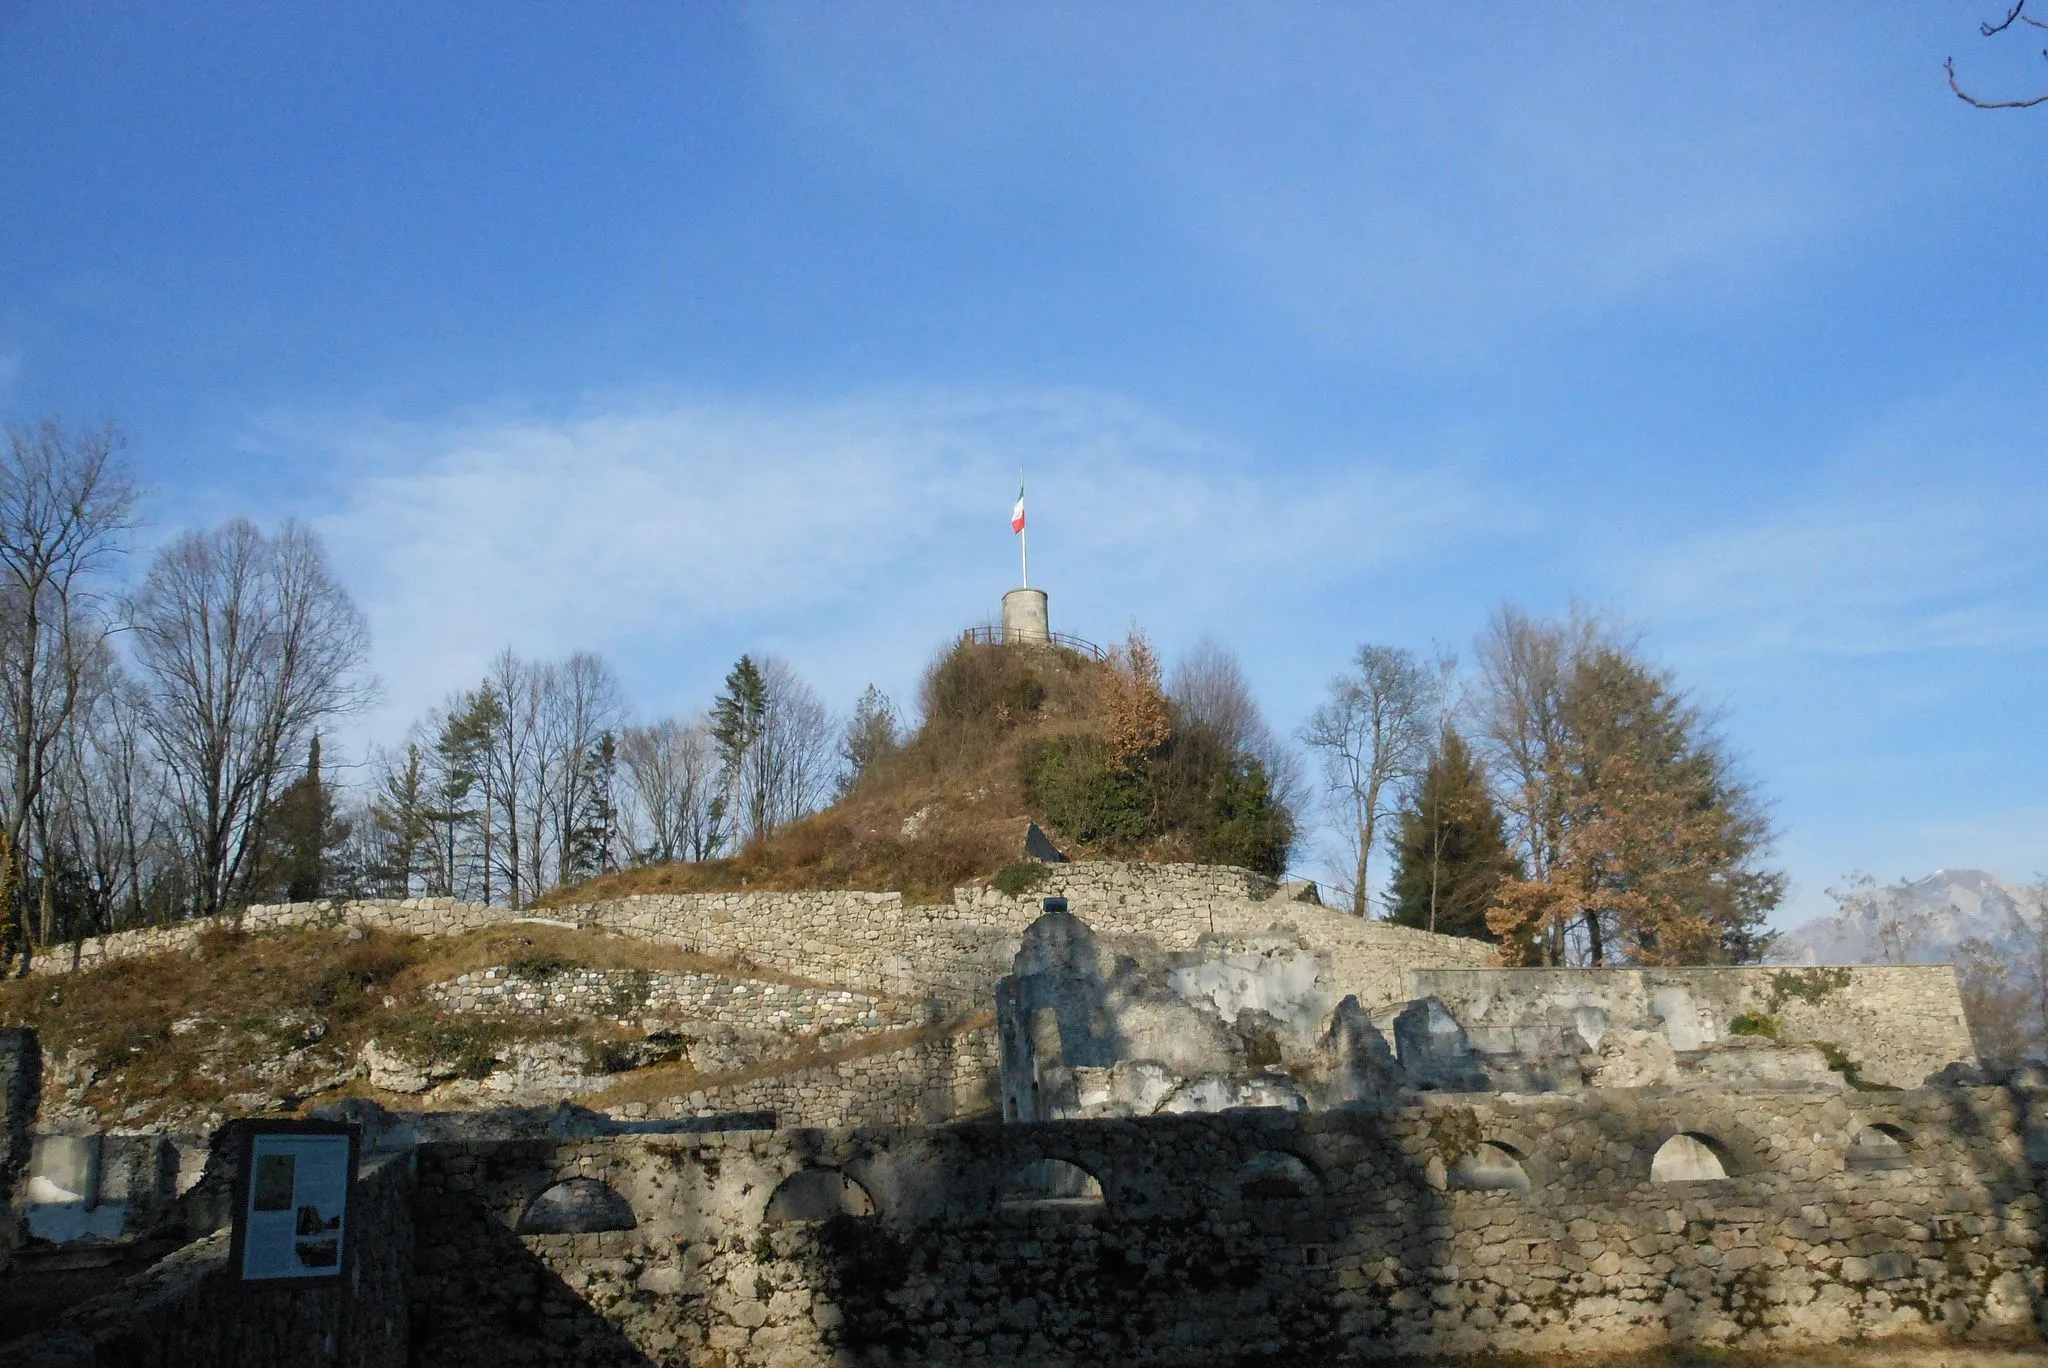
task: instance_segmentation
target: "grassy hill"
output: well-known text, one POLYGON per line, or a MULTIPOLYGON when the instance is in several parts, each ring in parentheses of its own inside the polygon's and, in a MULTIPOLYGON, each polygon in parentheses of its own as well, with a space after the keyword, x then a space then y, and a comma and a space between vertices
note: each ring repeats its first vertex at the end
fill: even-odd
POLYGON ((953 887, 987 879, 1021 859, 1027 824, 1038 822, 1070 857, 1235 863, 1277 872, 1292 834, 1292 817, 1273 803, 1262 767, 1210 736, 1199 721, 1181 716, 1159 692, 1157 672, 1143 655, 1124 652, 1106 663, 1066 648, 1002 646, 964 639, 941 654, 922 680, 920 726, 899 746, 876 759, 839 801, 720 860, 636 868, 553 891, 542 905, 660 892, 829 889, 900 890, 912 901, 944 901, 953 887), (1124 711, 1148 707, 1148 694, 1165 726, 1153 742, 1120 763, 1112 750, 1124 711))

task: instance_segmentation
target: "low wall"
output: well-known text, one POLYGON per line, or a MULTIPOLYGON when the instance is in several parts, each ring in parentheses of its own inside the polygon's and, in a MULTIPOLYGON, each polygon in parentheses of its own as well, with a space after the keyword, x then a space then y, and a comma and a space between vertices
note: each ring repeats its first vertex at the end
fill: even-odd
MULTIPOLYGON (((1166 949, 1189 949, 1206 933, 1246 934, 1288 927, 1331 956, 1337 996, 1356 992, 1369 1007, 1405 1000, 1407 967, 1485 964, 1491 952, 1483 943, 1367 921, 1312 904, 1274 901, 1272 881, 1243 869, 1220 866, 1092 862, 1049 866, 1047 881, 1027 897, 1009 898, 989 888, 957 888, 950 904, 906 906, 900 894, 852 891, 659 894, 525 912, 440 899, 299 904, 246 909, 239 924, 249 932, 343 923, 428 935, 467 931, 529 919, 534 915, 717 956, 741 959, 797 976, 880 994, 985 1002, 993 982, 1007 972, 1022 931, 1040 914, 1042 897, 1059 895, 1104 938, 1147 936, 1166 949)), ((34 973, 58 973, 130 955, 190 949, 205 923, 182 923, 94 938, 37 958, 34 973)))
POLYGON ((921 1125, 1000 1116, 1000 1060, 995 1026, 982 1024, 961 1032, 919 1042, 901 1050, 872 1054, 739 1082, 712 1086, 665 1102, 647 1112, 658 1117, 710 1116, 734 1112, 773 1111, 784 1122, 827 1128, 921 1125))
POLYGON ((2040 1286, 2040 1207, 2012 1099, 1990 1089, 1757 1095, 1632 1093, 1535 1099, 1471 1095, 1384 1113, 1239 1114, 917 1130, 804 1131, 426 1146, 421 1152, 414 1328, 417 1361, 459 1366, 579 1361, 720 1361, 733 1365, 991 1362, 1197 1364, 1285 1356, 1340 1362, 1448 1352, 1610 1352, 1665 1343, 1791 1344, 1933 1332, 1958 1337, 2031 1333, 2040 1286), (539 1196, 562 1182, 605 1185, 624 1203, 631 1229, 515 1234, 539 1196), (1720 1155, 1729 1177, 1657 1182, 1654 1158, 1682 1135, 1720 1155), (1020 1171, 1048 1157, 1075 1164, 1099 1182, 1100 1200, 1014 1187, 1020 1171), (1900 1138, 1894 1162, 1856 1167, 1873 1126, 1900 1138))
POLYGON ((1842 1051, 1868 1082, 1911 1089, 1951 1063, 1976 1059, 1954 969, 1950 964, 1806 968, 1746 967, 1580 970, 1530 969, 1420 969, 1412 976, 1416 996, 1438 996, 1463 1026, 1474 1048, 1489 1052, 1515 1051, 1534 1057, 1554 1050, 1557 1035, 1575 1020, 1589 1022, 1595 1034, 1604 1025, 1662 1018, 1674 1049, 1691 1049, 1725 1040, 1738 1017, 1768 1025, 1782 1042, 1827 1044, 1842 1051))
POLYGON ((842 989, 822 989, 680 971, 566 969, 540 977, 523 976, 501 968, 464 973, 451 982, 429 985, 425 992, 442 1006, 459 1012, 562 1013, 637 1021, 649 1018, 711 1023, 750 1030, 804 1035, 882 1025, 885 1013, 895 1021, 915 1019, 888 1009, 878 997, 842 989))
POLYGON ((359 1173, 352 1216, 351 1268, 334 1284, 314 1288, 250 1289, 239 1284, 230 1269, 228 1231, 222 1230, 172 1253, 119 1290, 73 1307, 47 1333, 0 1348, 0 1368, 267 1368, 288 1364, 332 1364, 347 1368, 402 1368, 409 1362, 411 1277, 414 1252, 414 1172, 411 1154, 395 1154, 366 1163, 359 1173))

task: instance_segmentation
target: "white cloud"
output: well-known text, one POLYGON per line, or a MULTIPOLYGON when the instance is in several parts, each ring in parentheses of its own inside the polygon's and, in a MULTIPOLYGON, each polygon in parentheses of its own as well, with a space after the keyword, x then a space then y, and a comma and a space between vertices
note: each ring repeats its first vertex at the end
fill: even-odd
POLYGON ((876 676, 899 678, 952 630, 989 617, 1017 569, 1006 517, 1019 465, 1029 468, 1035 581, 1052 583, 1058 615, 1107 637, 1130 621, 1213 624, 1216 612, 1283 611, 1291 600, 1430 547, 1459 514, 1468 533, 1481 505, 1456 469, 1401 471, 1369 458, 1293 475, 1123 402, 1088 394, 969 395, 918 392, 804 406, 701 400, 643 403, 562 421, 524 418, 418 426, 354 425, 324 440, 337 507, 316 520, 372 620, 378 670, 390 690, 384 733, 477 674, 489 654, 506 643, 540 656, 588 646, 639 659, 643 673, 677 672, 706 639, 780 645, 819 674, 833 696, 876 676))

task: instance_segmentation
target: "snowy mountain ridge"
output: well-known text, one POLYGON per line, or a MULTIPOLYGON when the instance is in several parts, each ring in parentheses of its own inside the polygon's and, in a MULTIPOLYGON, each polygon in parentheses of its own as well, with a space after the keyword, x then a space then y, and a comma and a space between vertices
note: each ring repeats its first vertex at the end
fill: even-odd
POLYGON ((1983 940, 2007 955, 2017 954, 2023 941, 2031 941, 2041 914, 2039 889, 1974 869, 1939 870, 1923 879, 1871 889, 1850 898, 1850 915, 1816 918, 1780 935, 1765 959, 1774 964, 1944 963, 1954 960, 1957 947, 1970 940, 1983 940))

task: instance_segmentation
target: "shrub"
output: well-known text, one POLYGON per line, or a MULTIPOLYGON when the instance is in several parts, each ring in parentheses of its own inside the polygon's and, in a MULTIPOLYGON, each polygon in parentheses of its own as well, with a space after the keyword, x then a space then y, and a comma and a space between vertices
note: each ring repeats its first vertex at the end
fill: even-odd
POLYGON ((1129 849, 1154 833, 1144 772, 1113 767, 1104 746, 1093 738, 1069 734, 1027 744, 1019 758, 1027 802, 1072 840, 1113 852, 1129 849))
POLYGON ((1779 1032, 1779 1024, 1775 1018, 1767 1014, 1750 1013, 1737 1016, 1729 1024, 1730 1034, 1740 1036, 1762 1037, 1777 1039, 1779 1032))
POLYGON ((1008 897, 1023 897, 1046 882, 1050 872, 1044 864, 1033 861, 1025 861, 1007 866, 992 877, 991 885, 1008 897))

